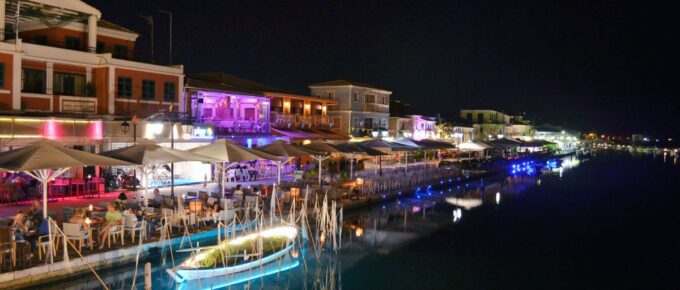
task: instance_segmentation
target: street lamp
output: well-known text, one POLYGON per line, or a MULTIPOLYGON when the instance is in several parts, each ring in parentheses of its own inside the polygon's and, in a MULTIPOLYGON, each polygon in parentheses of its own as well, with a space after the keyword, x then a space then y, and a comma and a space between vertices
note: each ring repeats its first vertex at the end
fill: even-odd
POLYGON ((121 131, 123 134, 127 134, 129 132, 130 124, 126 121, 124 121, 121 125, 121 131))
MULTIPOLYGON (((133 140, 133 144, 136 144, 137 129, 136 124, 136 118, 133 118, 133 120, 131 120, 133 129, 133 137, 132 135, 133 140)), ((130 124, 125 120, 121 125, 121 131, 124 135, 128 133, 130 128, 130 124)), ((137 168, 133 169, 133 191, 137 189, 136 186, 137 184, 136 169, 137 168)))

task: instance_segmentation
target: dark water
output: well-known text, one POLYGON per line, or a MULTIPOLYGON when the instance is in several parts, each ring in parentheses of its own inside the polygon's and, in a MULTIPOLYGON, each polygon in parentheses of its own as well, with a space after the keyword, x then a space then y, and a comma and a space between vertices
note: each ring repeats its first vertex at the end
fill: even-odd
MULTIPOLYGON (((308 248, 299 265, 289 270, 232 286, 233 289, 321 289, 680 289, 680 217, 676 208, 680 200, 680 167, 674 159, 657 156, 610 152, 602 153, 579 163, 572 156, 563 163, 564 168, 533 175, 501 176, 479 182, 452 181, 419 191, 420 198, 409 198, 347 215, 343 247, 337 255, 325 252, 317 259, 308 248), (445 197, 460 197, 452 200, 460 205, 474 206, 482 200, 482 205, 461 210, 462 218, 454 223, 453 213, 458 207, 446 202, 445 197)), ((132 267, 128 266, 104 272, 114 289, 130 289, 132 267)), ((53 289, 90 289, 98 284, 88 275, 49 285, 53 289)), ((154 273, 154 289, 178 288, 159 266, 154 273)), ((199 287, 208 289, 221 283, 205 281, 199 287)), ((151 261, 158 266, 160 258, 153 256, 151 261)), ((199 288, 193 285, 182 285, 183 289, 199 288)))

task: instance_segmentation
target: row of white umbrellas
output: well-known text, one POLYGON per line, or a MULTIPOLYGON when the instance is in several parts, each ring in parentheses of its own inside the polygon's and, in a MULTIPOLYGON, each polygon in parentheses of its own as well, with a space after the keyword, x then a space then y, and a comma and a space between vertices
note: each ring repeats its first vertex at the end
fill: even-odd
MULTIPOLYGON (((52 181, 72 167, 91 166, 141 166, 144 180, 148 180, 149 167, 160 164, 189 161, 196 161, 210 163, 221 164, 223 169, 230 163, 258 160, 268 160, 276 162, 278 166, 277 183, 281 182, 281 166, 294 158, 304 156, 311 156, 320 163, 332 153, 355 154, 375 156, 387 155, 382 149, 409 151, 415 148, 412 144, 389 143, 381 140, 369 141, 358 144, 350 143, 334 145, 322 142, 316 142, 303 146, 291 144, 278 140, 257 149, 250 149, 225 139, 221 139, 211 144, 184 151, 161 146, 149 140, 143 140, 134 145, 106 152, 99 155, 68 148, 55 141, 43 140, 22 148, 0 153, 0 170, 24 172, 37 179, 42 185, 43 201, 43 215, 47 218, 47 184, 52 181)), ((145 191, 144 198, 146 206, 148 203, 148 195, 145 191)), ((226 179, 222 177, 222 189, 226 179)), ((321 182, 321 172, 319 172, 319 182, 321 182)))

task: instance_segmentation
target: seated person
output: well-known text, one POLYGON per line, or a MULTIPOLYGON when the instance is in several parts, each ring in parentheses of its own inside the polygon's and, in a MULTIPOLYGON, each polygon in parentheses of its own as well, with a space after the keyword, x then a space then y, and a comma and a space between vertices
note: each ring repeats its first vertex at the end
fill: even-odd
POLYGON ((27 224, 26 223, 26 218, 22 211, 20 209, 15 216, 13 223, 11 227, 14 231, 15 235, 15 239, 18 241, 24 241, 25 239, 25 234, 28 232, 29 228, 27 224))
POLYGON ((163 197, 160 193, 158 188, 155 188, 153 192, 154 196, 153 200, 153 204, 159 206, 157 207, 161 207, 163 199, 163 197))
POLYGON ((115 200, 119 202, 123 202, 127 201, 127 197, 124 191, 121 191, 117 199, 115 200))
POLYGON ((81 228, 81 233, 82 231, 83 235, 87 242, 88 236, 89 224, 86 223, 86 211, 82 209, 77 209, 75 214, 69 221, 69 223, 79 224, 81 228))
POLYGON ((104 244, 104 240, 108 239, 108 238, 113 227, 120 226, 122 225, 122 215, 120 211, 116 209, 112 203, 107 206, 107 212, 105 216, 105 223, 100 231, 100 239, 99 241, 100 245, 99 250, 103 249, 104 244))
POLYGON ((236 188, 233 194, 235 198, 239 198, 239 196, 242 200, 243 204, 245 204, 245 195, 240 184, 238 184, 237 183, 236 188))
POLYGON ((37 197, 32 203, 31 207, 28 213, 28 217, 31 221, 32 223, 36 225, 40 225, 43 219, 43 215, 42 208, 40 204, 40 201, 37 197))

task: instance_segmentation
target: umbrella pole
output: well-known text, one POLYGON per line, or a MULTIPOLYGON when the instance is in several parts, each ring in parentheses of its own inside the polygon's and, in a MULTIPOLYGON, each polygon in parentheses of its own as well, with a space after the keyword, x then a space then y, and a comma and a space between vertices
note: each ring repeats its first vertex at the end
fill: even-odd
POLYGON ((222 175, 221 184, 221 194, 223 198, 225 193, 226 179, 225 181, 226 175, 225 176, 226 166, 226 162, 222 162, 221 177, 222 175))
POLYGON ((318 167, 318 177, 319 187, 321 190, 322 186, 322 163, 323 159, 321 158, 319 158, 317 159, 319 164, 318 167))
POLYGON ((277 184, 280 184, 281 182, 281 165, 282 167, 281 161, 277 161, 277 184))
POLYGON ((409 152, 405 151, 405 172, 408 173, 408 153, 409 152))
POLYGON ((353 177, 353 157, 354 156, 350 155, 350 181, 353 177))
POLYGON ((144 206, 147 207, 148 207, 148 193, 149 183, 148 174, 148 170, 142 167, 144 179, 145 186, 144 187, 144 206))
POLYGON ((44 219, 48 218, 47 202, 48 196, 48 184, 49 180, 45 177, 49 173, 44 171, 50 171, 46 169, 42 169, 41 171, 40 169, 40 174, 42 186, 43 200, 43 217, 44 219))

